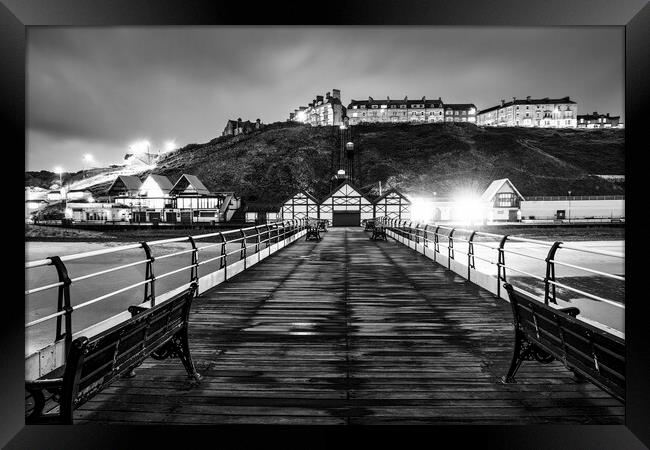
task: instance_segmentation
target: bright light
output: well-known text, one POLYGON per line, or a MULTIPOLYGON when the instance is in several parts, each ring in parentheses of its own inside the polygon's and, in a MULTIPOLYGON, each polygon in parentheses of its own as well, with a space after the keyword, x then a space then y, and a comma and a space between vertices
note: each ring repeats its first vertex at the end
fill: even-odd
POLYGON ((471 224, 475 222, 481 222, 483 219, 483 206, 480 197, 470 194, 465 194, 460 196, 456 201, 455 210, 456 208, 457 215, 456 219, 464 223, 471 224))
POLYGON ((128 147, 133 151, 134 154, 139 155, 145 153, 147 153, 150 147, 150 142, 146 140, 142 140, 134 143, 128 147))
POLYGON ((337 171, 337 174, 340 175, 345 175, 345 171, 341 169, 337 171))
POLYGON ((296 115, 296 120, 300 122, 304 122, 306 119, 306 113, 303 111, 299 111, 296 115))
POLYGON ((63 173, 63 168, 60 166, 58 166, 54 168, 54 173, 59 174, 59 175, 63 173))
POLYGON ((346 127, 343 123, 342 125, 341 123, 340 128, 342 130, 346 129, 346 127))
POLYGON ((164 147, 164 152, 168 152, 173 150, 176 149, 177 146, 174 140, 169 140, 165 142, 164 147))
POLYGON ((83 160, 86 162, 92 162, 93 160, 93 156, 90 154, 86 154, 83 156, 83 160))
POLYGON ((415 222, 424 223, 431 222, 433 219, 433 206, 430 200, 415 197, 410 199, 411 203, 411 220, 415 222))

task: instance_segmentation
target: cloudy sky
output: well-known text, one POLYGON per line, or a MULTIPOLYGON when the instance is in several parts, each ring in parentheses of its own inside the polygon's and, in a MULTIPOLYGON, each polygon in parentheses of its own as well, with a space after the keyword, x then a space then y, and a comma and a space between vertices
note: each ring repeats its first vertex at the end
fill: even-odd
POLYGON ((228 118, 259 119, 266 123, 287 119, 289 112, 334 88, 341 89, 343 102, 347 106, 350 100, 367 98, 440 97, 449 103, 473 103, 481 110, 513 97, 570 97, 578 102, 579 113, 598 111, 624 116, 624 29, 612 27, 560 28, 425 27, 206 27, 29 28, 27 62, 27 170, 52 170, 57 164, 69 171, 82 169, 82 154, 93 154, 96 166, 120 163, 132 142, 147 138, 156 150, 172 139, 180 146, 205 142, 220 135, 228 118))

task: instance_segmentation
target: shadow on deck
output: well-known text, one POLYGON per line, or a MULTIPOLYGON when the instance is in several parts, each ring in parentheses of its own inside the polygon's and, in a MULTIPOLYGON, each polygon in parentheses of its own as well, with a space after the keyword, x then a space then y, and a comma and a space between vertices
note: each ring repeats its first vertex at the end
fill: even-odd
POLYGON ((404 423, 513 424, 557 423, 623 424, 625 406, 590 383, 578 384, 561 364, 524 363, 517 377, 518 384, 504 385, 498 381, 508 368, 513 342, 511 306, 411 250, 392 241, 372 241, 358 228, 334 228, 325 233, 321 242, 299 241, 195 300, 190 325, 193 358, 204 380, 197 386, 191 386, 178 360, 157 361, 149 359, 138 369, 136 378, 118 380, 75 412, 76 423, 154 423, 189 424, 255 423, 358 424, 404 423))

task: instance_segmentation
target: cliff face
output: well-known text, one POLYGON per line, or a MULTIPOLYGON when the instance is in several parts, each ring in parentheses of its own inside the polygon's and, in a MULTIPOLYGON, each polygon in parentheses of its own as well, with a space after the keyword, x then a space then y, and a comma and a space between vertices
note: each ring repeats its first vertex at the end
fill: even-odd
MULTIPOLYGON (((624 193, 624 186, 593 176, 607 174, 624 174, 624 130, 568 130, 480 128, 470 124, 428 124, 424 125, 377 124, 354 126, 352 132, 359 165, 360 186, 380 182, 404 191, 436 191, 440 196, 464 189, 483 190, 493 179, 510 178, 523 195, 565 195, 569 189, 573 195, 607 195, 624 193)), ((214 139, 210 143, 179 150, 162 159, 156 171, 176 179, 183 172, 196 174, 211 190, 233 190, 247 200, 279 205, 299 189, 305 189, 320 197, 328 195, 332 152, 340 147, 338 127, 313 127, 289 124, 276 124, 264 130, 243 136, 214 139)))
MULTIPOLYGON (((359 186, 381 183, 407 192, 414 191, 436 192, 441 196, 468 189, 480 192, 494 179, 509 178, 524 196, 541 195, 565 195, 569 189, 573 195, 608 195, 624 193, 624 185, 599 178, 593 175, 624 175, 624 130, 563 130, 508 128, 480 128, 470 124, 374 124, 353 126, 352 137, 359 164, 359 186)), ((217 138, 205 144, 191 144, 162 157, 154 172, 167 175, 174 183, 182 173, 196 174, 212 191, 233 191, 247 201, 277 206, 302 188, 321 198, 328 194, 332 155, 339 147, 339 127, 316 127, 278 122, 250 134, 217 138)), ((93 191, 98 192, 108 186, 94 186, 93 191)), ((363 192, 371 195, 377 193, 371 188, 363 192)))

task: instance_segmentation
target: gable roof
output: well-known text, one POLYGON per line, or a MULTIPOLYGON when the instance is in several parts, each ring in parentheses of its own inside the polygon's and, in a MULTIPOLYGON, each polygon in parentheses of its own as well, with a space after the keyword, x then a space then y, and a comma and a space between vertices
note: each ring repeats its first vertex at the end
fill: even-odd
POLYGON ((204 184, 199 180, 197 176, 188 174, 182 174, 178 181, 174 185, 170 191, 170 193, 178 193, 184 190, 190 185, 193 187, 197 194, 202 195, 210 195, 210 192, 204 184))
POLYGON ((507 178, 504 179, 494 180, 483 193, 481 196, 481 201, 491 201, 499 190, 504 184, 508 184, 519 197, 523 200, 526 200, 519 192, 511 181, 507 178))
POLYGON ((397 194, 398 195, 402 198, 411 203, 411 202, 405 195, 393 188, 390 188, 390 189, 386 191, 380 196, 373 201, 373 205, 378 203, 389 195, 393 193, 397 194))
POLYGON ((124 187, 125 190, 129 192, 136 193, 141 188, 142 182, 137 176, 129 175, 119 175, 114 181, 108 189, 106 193, 110 195, 110 193, 115 187, 120 185, 124 187))
MULTIPOLYGON (((173 187, 173 186, 170 180, 165 176, 164 175, 150 174, 147 178, 152 178, 164 193, 169 193, 173 187)), ((146 183, 146 178, 145 180, 146 183)))
POLYGON ((332 197, 338 191, 346 185, 347 185, 359 194, 360 196, 371 204, 373 203, 367 196, 362 193, 360 189, 359 189, 350 182, 349 181, 345 181, 340 185, 336 187, 333 191, 323 198, 323 200, 318 203, 322 204, 328 199, 332 197))
POLYGON ((311 194, 305 190, 304 189, 300 189, 292 195, 289 199, 282 203, 285 204, 295 197, 299 194, 303 194, 304 195, 315 203, 317 204, 320 203, 316 198, 316 197, 311 194))

